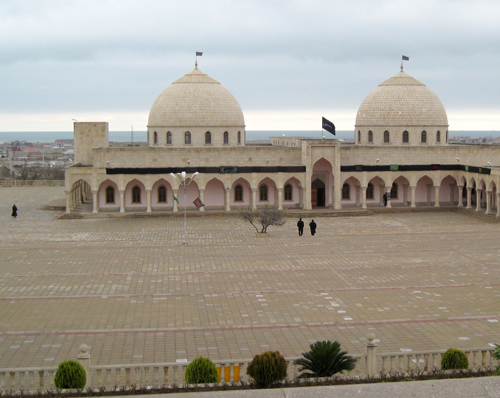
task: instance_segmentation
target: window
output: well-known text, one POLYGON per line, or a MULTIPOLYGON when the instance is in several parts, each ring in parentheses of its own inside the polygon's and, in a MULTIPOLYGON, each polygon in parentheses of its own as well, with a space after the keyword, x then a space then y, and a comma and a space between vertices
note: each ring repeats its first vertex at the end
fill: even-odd
POLYGON ((138 186, 134 186, 132 189, 132 203, 141 203, 141 191, 139 187, 138 186))
POLYGON ((158 135, 156 131, 154 133, 154 144, 157 145, 158 143, 158 135))
POLYGON ((291 184, 286 184, 284 188, 284 200, 286 201, 290 201, 292 200, 293 190, 291 184))
POLYGON ((166 139, 167 145, 172 145, 172 134, 171 132, 167 132, 166 139))
POLYGON ((373 143, 373 135, 372 131, 369 131, 368 134, 368 141, 369 143, 373 143))
POLYGON ((188 130, 188 132, 185 132, 185 143, 186 145, 190 145, 191 143, 191 134, 188 130))
POLYGON ((349 200, 350 198, 350 185, 346 183, 342 185, 342 199, 345 200, 349 200))
POLYGON ((162 185, 158 189, 158 203, 166 203, 167 201, 167 192, 166 187, 162 185))
POLYGON ((243 188, 242 186, 238 184, 235 188, 234 193, 234 200, 235 202, 239 202, 243 201, 243 188))
POLYGON ((268 201, 268 188, 266 184, 262 184, 260 187, 259 191, 260 201, 268 201))
POLYGON ((448 137, 449 139, 448 135, 448 131, 446 131, 446 141, 444 142, 448 143, 448 137))
POLYGON ((427 136, 426 131, 422 131, 421 136, 421 143, 426 143, 427 141, 427 136))
POLYGON ((366 190, 366 199, 373 199, 374 197, 374 187, 372 183, 369 183, 366 190))
POLYGON ((211 144, 211 134, 208 130, 205 134, 205 144, 207 145, 211 144))
POLYGON ((358 143, 362 142, 361 141, 361 133, 358 129, 358 143))
POLYGON ((225 133, 224 131, 223 140, 224 145, 230 144, 229 143, 229 135, 227 131, 225 133))
POLYGON ((389 131, 388 133, 387 129, 384 133, 384 143, 389 143, 390 141, 389 131))
POLYGON ((409 135, 408 131, 404 131, 403 134, 403 143, 409 143, 409 135))
POLYGON ((436 143, 440 143, 441 141, 441 136, 440 131, 437 131, 436 136, 436 143))
POLYGON ((238 131, 237 139, 237 143, 240 144, 241 144, 241 133, 242 132, 238 131))
POLYGON ((395 183, 392 184, 391 193, 391 199, 397 199, 398 197, 398 185, 395 183))
POLYGON ((113 187, 112 186, 108 186, 106 189, 106 203, 115 203, 115 200, 114 195, 115 191, 113 187))

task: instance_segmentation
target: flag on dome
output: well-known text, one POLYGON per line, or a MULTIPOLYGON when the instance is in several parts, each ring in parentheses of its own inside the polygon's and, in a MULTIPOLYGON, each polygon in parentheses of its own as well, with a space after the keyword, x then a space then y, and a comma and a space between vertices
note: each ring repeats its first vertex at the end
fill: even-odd
POLYGON ((196 56, 202 56, 203 54, 203 52, 196 52, 196 56))
POLYGON ((327 119, 323 117, 322 118, 322 128, 327 131, 334 135, 336 135, 335 130, 335 126, 332 122, 327 119))
POLYGON ((193 202, 194 205, 199 209, 201 207, 205 207, 205 203, 204 205, 198 196, 193 202))
POLYGON ((402 60, 404 60, 409 61, 409 57, 404 55, 402 56, 402 60))

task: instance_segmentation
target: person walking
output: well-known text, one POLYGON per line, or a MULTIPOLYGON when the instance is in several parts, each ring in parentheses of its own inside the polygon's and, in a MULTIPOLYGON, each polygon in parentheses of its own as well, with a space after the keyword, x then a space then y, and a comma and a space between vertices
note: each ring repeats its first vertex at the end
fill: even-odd
POLYGON ((301 217, 297 223, 298 230, 299 236, 302 236, 303 235, 304 223, 302 220, 302 219, 301 217))
POLYGON ((313 236, 314 236, 316 232, 316 228, 317 226, 313 219, 310 224, 309 224, 312 237, 313 236))
POLYGON ((387 193, 384 193, 383 198, 384 207, 388 206, 387 205, 388 196, 387 193))
POLYGON ((17 218, 17 215, 18 209, 15 204, 14 204, 12 208, 12 217, 17 218))

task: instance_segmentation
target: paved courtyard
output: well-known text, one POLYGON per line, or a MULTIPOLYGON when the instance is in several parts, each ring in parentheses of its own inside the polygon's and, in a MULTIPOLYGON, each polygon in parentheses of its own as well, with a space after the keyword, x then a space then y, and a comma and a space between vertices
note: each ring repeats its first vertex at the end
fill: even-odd
POLYGON ((183 218, 175 217, 57 220, 58 212, 38 210, 41 205, 64 196, 63 187, 46 188, 0 188, 0 367, 49 366, 77 356, 79 344, 92 345, 92 364, 168 362, 183 359, 191 360, 200 355, 215 359, 245 359, 269 349, 278 350, 288 356, 299 356, 316 340, 337 340, 351 353, 363 353, 367 333, 376 333, 381 352, 434 349, 481 347, 500 341, 500 226, 452 212, 434 213, 384 214, 362 217, 317 218, 318 232, 313 238, 307 231, 299 238, 292 218, 281 228, 271 228, 269 239, 256 239, 254 230, 236 217, 196 217, 188 219, 189 245, 183 246, 183 218), (19 209, 19 219, 10 219, 10 209, 15 202, 19 209))

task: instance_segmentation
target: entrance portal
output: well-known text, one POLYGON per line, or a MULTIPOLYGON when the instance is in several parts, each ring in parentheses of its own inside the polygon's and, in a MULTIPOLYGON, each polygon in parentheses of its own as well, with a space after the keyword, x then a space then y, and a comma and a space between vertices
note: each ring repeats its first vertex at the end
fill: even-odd
POLYGON ((312 182, 311 187, 311 205, 314 207, 324 207, 325 205, 325 183, 318 178, 312 182))

